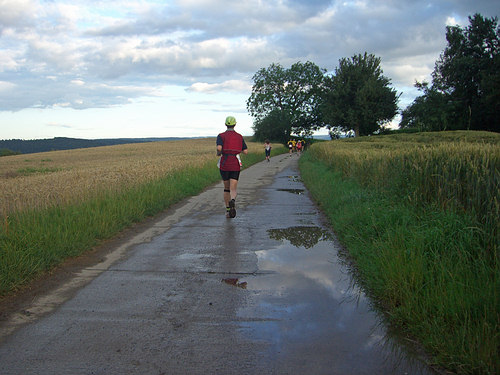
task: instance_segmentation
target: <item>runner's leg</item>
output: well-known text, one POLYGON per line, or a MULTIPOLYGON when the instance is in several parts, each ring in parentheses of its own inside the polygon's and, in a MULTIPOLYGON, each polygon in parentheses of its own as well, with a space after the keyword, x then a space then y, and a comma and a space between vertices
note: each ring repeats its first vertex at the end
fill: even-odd
POLYGON ((229 211, 228 213, 230 218, 234 218, 236 215, 235 201, 237 194, 237 186, 238 180, 234 179, 230 179, 230 191, 231 189, 230 195, 231 199, 229 202, 229 211))
POLYGON ((230 181, 232 180, 225 180, 224 182, 223 180, 224 186, 224 195, 223 193, 225 205, 227 207, 229 207, 229 202, 231 198, 230 187, 230 181))
POLYGON ((230 199, 236 199, 237 194, 237 190, 238 180, 234 179, 230 179, 228 182, 229 182, 230 195, 230 199))

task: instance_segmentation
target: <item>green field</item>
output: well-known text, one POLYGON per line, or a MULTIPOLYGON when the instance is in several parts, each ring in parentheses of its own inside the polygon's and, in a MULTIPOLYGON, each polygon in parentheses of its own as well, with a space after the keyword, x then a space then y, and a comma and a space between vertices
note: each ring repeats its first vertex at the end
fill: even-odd
POLYGON ((300 161, 302 177, 312 194, 328 217, 335 232, 354 260, 361 282, 378 303, 378 307, 393 325, 402 329, 411 340, 417 340, 430 355, 430 363, 441 366, 460 374, 499 374, 499 264, 498 253, 500 185, 500 135, 482 132, 448 132, 366 137, 314 144, 300 161))

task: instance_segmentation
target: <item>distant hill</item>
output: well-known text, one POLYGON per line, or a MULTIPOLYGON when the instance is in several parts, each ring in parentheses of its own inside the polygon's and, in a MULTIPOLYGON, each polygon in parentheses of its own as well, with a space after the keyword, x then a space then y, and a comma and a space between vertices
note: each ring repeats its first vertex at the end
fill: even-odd
POLYGON ((23 140, 19 139, 5 140, 0 140, 0 150, 9 150, 16 153, 26 154, 60 150, 105 146, 122 144, 139 143, 162 141, 168 141, 184 139, 189 139, 187 138, 174 137, 162 138, 127 138, 105 139, 84 139, 60 137, 49 139, 23 140))

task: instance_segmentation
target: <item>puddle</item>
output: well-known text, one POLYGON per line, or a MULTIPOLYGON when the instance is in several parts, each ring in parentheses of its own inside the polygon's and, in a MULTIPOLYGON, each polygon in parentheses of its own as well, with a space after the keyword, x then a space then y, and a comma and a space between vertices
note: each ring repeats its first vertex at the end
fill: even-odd
POLYGON ((332 234, 328 231, 318 227, 312 226, 296 226, 282 229, 271 229, 267 231, 270 238, 280 241, 287 240, 295 247, 304 247, 305 249, 309 249, 316 245, 320 241, 334 240, 332 234))
POLYGON ((300 176, 296 175, 292 175, 288 176, 283 176, 279 178, 286 178, 292 181, 293 182, 303 182, 303 181, 300 176))
POLYGON ((304 194, 305 189, 277 189, 277 191, 281 191, 288 192, 299 195, 304 194))
MULTIPOLYGON (((314 226, 295 226, 283 229, 272 229, 267 231, 270 238, 281 241, 278 246, 256 251, 259 274, 246 287, 251 293, 246 296, 248 302, 238 310, 238 317, 241 322, 240 331, 246 337, 251 337, 257 342, 266 343, 262 353, 272 358, 280 357, 288 368, 309 368, 301 362, 306 357, 308 363, 316 363, 321 369, 329 369, 318 373, 347 374, 431 374, 423 364, 402 350, 396 335, 386 329, 381 319, 373 310, 369 299, 355 281, 343 258, 338 256, 340 251, 331 232, 314 226)), ((238 278, 230 282, 238 287, 238 278)))

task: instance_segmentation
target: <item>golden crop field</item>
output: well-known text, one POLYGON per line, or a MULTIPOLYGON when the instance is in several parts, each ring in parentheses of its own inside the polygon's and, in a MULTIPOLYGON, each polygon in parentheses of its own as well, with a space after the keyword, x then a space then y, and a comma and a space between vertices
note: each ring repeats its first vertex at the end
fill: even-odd
MULTIPOLYGON (((5 216, 16 211, 43 208, 74 203, 95 196, 104 191, 115 191, 162 177, 174 171, 191 166, 200 166, 212 159, 216 168, 215 138, 198 139, 130 144, 91 148, 9 156, 0 158, 0 215, 5 216)), ((250 150, 260 148, 260 144, 246 142, 250 150)))

